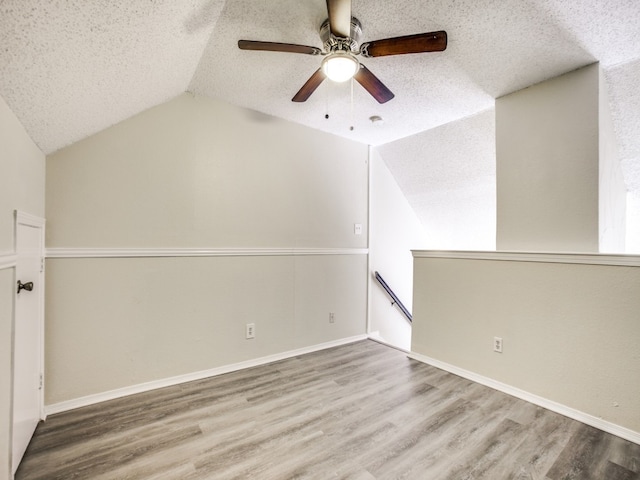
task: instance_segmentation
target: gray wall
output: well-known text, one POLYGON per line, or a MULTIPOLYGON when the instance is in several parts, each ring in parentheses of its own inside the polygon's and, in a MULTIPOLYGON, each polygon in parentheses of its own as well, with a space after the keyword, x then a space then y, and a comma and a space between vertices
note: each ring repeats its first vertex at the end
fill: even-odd
MULTIPOLYGON (((8 266, 12 263, 3 261, 14 253, 14 211, 18 210, 42 217, 44 213, 45 156, 28 136, 19 121, 0 96, 0 264, 8 266)), ((10 479, 9 467, 10 463, 12 382, 12 365, 13 306, 15 283, 14 267, 0 268, 0 480, 10 479)))
POLYGON ((640 267, 579 264, 548 263, 542 258, 539 263, 498 260, 472 260, 449 258, 415 258, 415 281, 413 351, 511 386, 640 433, 638 402, 640 395, 640 360, 638 353, 640 298, 640 267), (503 354, 494 353, 492 345, 494 335, 503 338, 503 354))
POLYGON ((210 100, 186 94, 75 144, 47 158, 47 247, 54 258, 47 260, 46 404, 54 404, 147 382, 191 373, 366 333, 366 263, 368 199, 368 146, 210 100), (155 258, 96 258, 96 249, 111 251, 120 248, 144 253, 171 248, 173 253, 155 258), (256 340, 245 340, 245 323, 256 323, 256 340), (213 252, 208 256, 192 258, 193 248, 213 252), (363 235, 354 235, 354 223, 363 224, 363 235), (329 324, 329 312, 336 313, 336 323, 329 324))
POLYGON ((599 177, 598 109, 599 69, 596 64, 522 90, 496 100, 497 250, 598 252, 599 232, 598 187, 599 177))
POLYGON ((638 353, 640 297, 640 260, 632 257, 621 260, 630 266, 612 265, 620 259, 588 254, 576 263, 565 263, 561 254, 543 255, 535 252, 598 252, 598 174, 598 93, 599 69, 593 65, 499 99, 496 104, 498 220, 497 242, 499 249, 534 252, 514 261, 507 253, 472 254, 449 252, 439 259, 435 253, 415 253, 414 266, 414 321, 412 350, 420 355, 544 399, 580 413, 593 424, 602 421, 628 429, 631 437, 640 438, 638 408, 640 368, 638 353), (493 336, 504 338, 504 354, 493 353, 493 336))

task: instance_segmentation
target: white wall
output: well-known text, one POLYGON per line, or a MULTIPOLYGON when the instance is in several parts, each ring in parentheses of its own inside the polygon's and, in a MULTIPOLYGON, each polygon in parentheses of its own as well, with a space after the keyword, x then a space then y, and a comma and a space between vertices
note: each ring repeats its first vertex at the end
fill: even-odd
POLYGON ((44 212, 45 162, 44 155, 30 138, 19 121, 0 96, 0 166, 1 170, 0 181, 0 253, 14 250, 14 213, 16 209, 38 216, 43 216, 44 212))
POLYGON ((600 68, 599 73, 599 251, 607 253, 626 253, 627 191, 621 166, 616 134, 609 101, 609 94, 605 76, 600 68))
POLYGON ((390 298, 374 277, 377 270, 411 313, 412 307, 413 285, 413 258, 410 250, 424 248, 427 240, 426 232, 377 150, 372 147, 371 154, 371 187, 370 200, 371 220, 370 261, 369 274, 371 278, 370 303, 370 332, 377 332, 382 340, 393 345, 409 351, 411 343, 411 325, 396 305, 392 306, 390 298))
POLYGON ((625 246, 627 253, 634 254, 640 254, 640 195, 633 192, 627 192, 627 208, 626 231, 626 239, 625 246))
POLYGON ((47 160, 47 247, 52 258, 47 261, 46 403, 50 405, 129 386, 209 369, 366 333, 366 235, 354 235, 354 222, 368 229, 368 146, 208 99, 185 94, 51 155, 47 160), (160 258, 90 258, 117 248, 133 249, 144 254, 170 248, 174 252, 160 258), (245 323, 256 323, 256 340, 245 340, 245 323), (205 249, 209 256, 191 258, 194 249, 205 249), (329 324, 329 312, 336 313, 336 323, 329 324), (68 258, 80 254, 88 258, 68 258))
POLYGON ((44 216, 44 195, 45 161, 44 155, 29 137, 19 121, 0 96, 0 264, 7 268, 0 268, 0 480, 10 479, 10 462, 12 382, 12 364, 13 306, 15 283, 14 269, 9 262, 5 262, 2 258, 8 258, 14 251, 14 211, 19 210, 39 216, 44 216))
POLYGON ((494 250, 496 246, 496 162, 495 139, 495 111, 491 109, 477 114, 376 148, 382 157, 426 231, 427 248, 450 250, 494 250))
POLYGON ((13 304, 13 293, 15 286, 14 268, 0 269, 0 480, 7 480, 11 478, 10 466, 11 462, 12 409, 12 368, 13 304))
POLYGON ((599 66, 595 64, 500 98, 496 100, 497 206, 497 250, 598 252, 599 231, 598 214, 598 183, 599 179, 598 154, 599 119, 598 112, 599 66))
POLYGON ((633 431, 640 439, 640 417, 637 412, 640 395, 640 359, 638 353, 640 298, 640 267, 585 264, 550 263, 543 257, 537 263, 499 259, 459 259, 453 258, 415 258, 414 325, 412 351, 503 383, 633 431), (503 337, 503 354, 492 352, 493 336, 503 337))
POLYGON ((638 86, 638 79, 640 75, 640 57, 636 60, 620 64, 607 68, 604 76, 608 95, 611 100, 610 106, 617 138, 617 144, 618 156, 628 194, 626 209, 626 234, 625 249, 627 253, 640 253, 640 90, 638 86))

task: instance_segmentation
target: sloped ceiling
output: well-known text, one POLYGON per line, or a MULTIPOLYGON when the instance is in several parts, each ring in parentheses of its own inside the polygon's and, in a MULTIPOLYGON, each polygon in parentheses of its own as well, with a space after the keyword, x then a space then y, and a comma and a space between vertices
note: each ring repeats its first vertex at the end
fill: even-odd
POLYGON ((373 145, 382 145, 493 109, 495 98, 599 60, 604 70, 610 93, 612 111, 630 187, 640 188, 640 101, 637 94, 640 69, 640 5, 637 0, 447 0, 352 0, 352 13, 363 23, 363 41, 443 29, 448 32, 449 44, 445 52, 375 58, 363 61, 397 96, 381 106, 355 83, 352 102, 350 84, 334 85, 326 80, 305 104, 291 103, 291 98, 319 65, 319 57, 281 53, 242 51, 237 48, 237 39, 276 41, 321 46, 317 27, 327 17, 325 0, 280 0, 276 1, 234 0, 0 0, 0 93, 41 149, 48 154, 188 90, 373 145), (384 125, 373 125, 369 118, 375 114, 384 118, 384 125))
POLYGON ((36 144, 47 154, 176 96, 186 90, 201 58, 224 2, 199 1, 181 2, 171 1, 81 0, 44 1, 38 0, 0 0, 0 94, 21 121, 36 144))
POLYGON ((427 229, 428 237, 424 240, 422 248, 465 250, 494 250, 496 245, 496 168, 495 113, 492 108, 476 114, 381 146, 377 149, 421 222, 427 229))

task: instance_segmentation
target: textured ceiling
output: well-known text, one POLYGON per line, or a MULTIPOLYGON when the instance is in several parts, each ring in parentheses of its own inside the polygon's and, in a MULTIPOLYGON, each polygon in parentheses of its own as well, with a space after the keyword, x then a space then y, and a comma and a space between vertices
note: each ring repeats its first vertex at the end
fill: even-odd
POLYGON ((479 113, 377 148, 422 224, 428 227, 428 236, 424 247, 436 249, 466 249, 489 250, 495 249, 496 211, 496 177, 495 112, 493 108, 479 113))
MULTIPOLYGON (((608 74, 614 101, 623 101, 637 71, 640 58, 640 4, 635 0, 397 0, 393 2, 352 0, 352 11, 363 23, 363 41, 443 29, 447 30, 450 42, 445 52, 364 59, 364 63, 397 95, 391 102, 380 106, 356 83, 353 88, 353 109, 350 84, 334 85, 326 80, 304 105, 289 100, 319 65, 320 58, 306 55, 238 50, 236 41, 241 38, 322 46, 317 31, 326 14, 325 0, 282 0, 273 2, 249 0, 89 0, 0 0, 0 93, 46 154, 189 90, 374 145, 387 143, 491 108, 494 98, 599 60, 608 74), (369 120, 372 115, 382 116, 385 124, 373 126, 369 120)), ((637 129, 637 110, 624 105, 613 105, 621 135, 637 129)))
POLYGON ((49 153, 108 127, 144 110, 173 98, 186 90, 201 57, 224 2, 205 0, 177 1, 109 0, 0 0, 0 94, 21 121, 32 138, 45 153, 49 153))
MULTIPOLYGON (((352 12, 363 24, 362 41, 443 29, 448 32, 449 44, 445 52, 364 59, 363 63, 395 93, 395 99, 381 106, 356 83, 353 87, 353 105, 349 83, 338 85, 325 81, 305 104, 291 103, 291 98, 318 67, 321 58, 307 55, 238 50, 237 39, 289 42, 321 47, 317 26, 326 18, 326 0, 55 0, 0 0, 0 94, 45 154, 54 151, 189 90, 372 145, 382 145, 457 121, 459 136, 467 133, 465 119, 493 108, 495 98, 597 61, 603 67, 628 188, 640 190, 640 103, 638 83, 640 76, 640 2, 629 0, 352 0, 352 12), (384 125, 373 125, 368 119, 374 114, 383 117, 384 125)), ((410 166, 399 168, 408 149, 391 147, 384 156, 400 183, 421 172, 410 166)), ((470 161, 465 150, 451 146, 445 164, 456 165, 470 161)), ((492 127, 484 121, 486 136, 492 127)))

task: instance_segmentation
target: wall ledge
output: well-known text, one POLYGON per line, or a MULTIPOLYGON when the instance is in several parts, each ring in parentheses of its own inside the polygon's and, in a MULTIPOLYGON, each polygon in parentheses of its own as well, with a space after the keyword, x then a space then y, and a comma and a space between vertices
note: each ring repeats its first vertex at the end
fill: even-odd
POLYGON ((640 433, 567 406, 484 376, 429 357, 415 352, 410 352, 408 357, 413 359, 494 389, 536 405, 611 434, 640 445, 640 433))
POLYGON ((434 258, 501 261, 575 264, 598 265, 625 266, 631 266, 636 267, 640 266, 640 255, 616 254, 561 253, 547 252, 527 252, 505 251, 446 251, 424 250, 412 250, 413 258, 434 258))
POLYGON ((151 257, 209 257, 252 256, 301 256, 324 255, 368 255, 368 248, 47 248, 45 254, 46 258, 128 258, 151 257))

